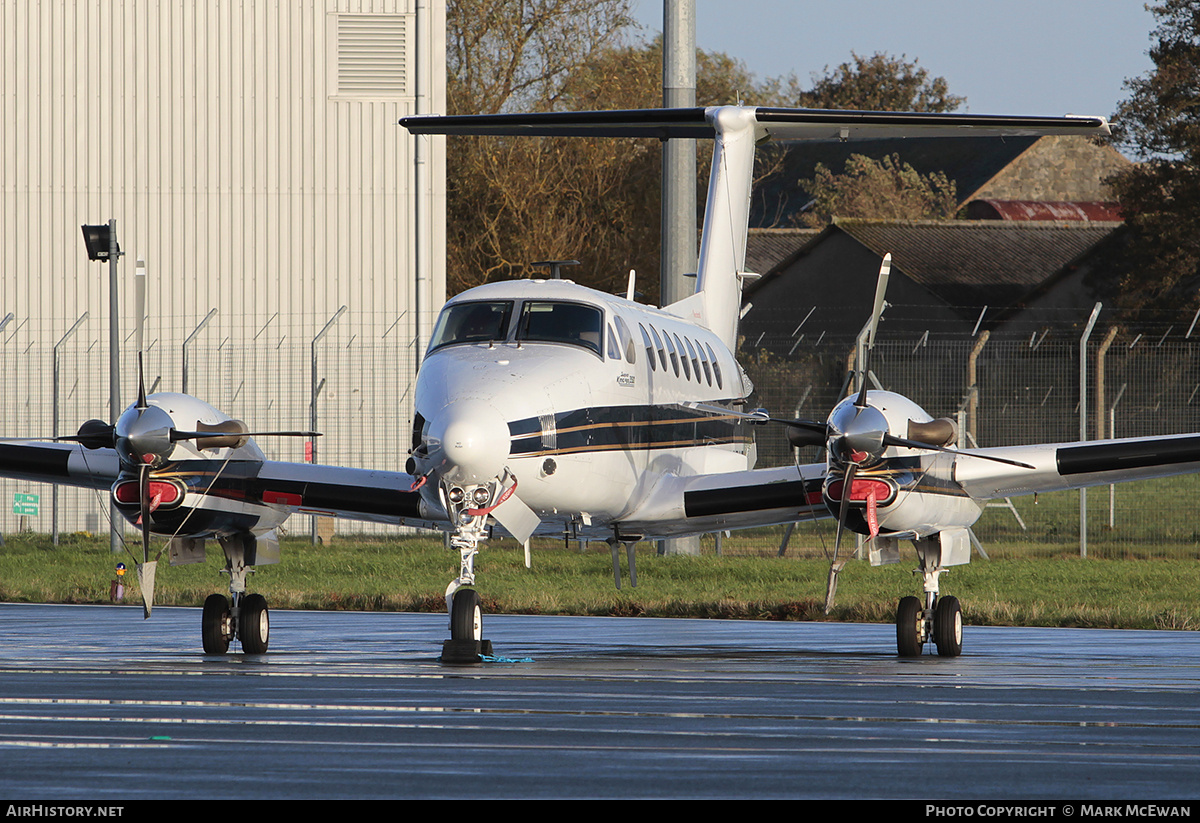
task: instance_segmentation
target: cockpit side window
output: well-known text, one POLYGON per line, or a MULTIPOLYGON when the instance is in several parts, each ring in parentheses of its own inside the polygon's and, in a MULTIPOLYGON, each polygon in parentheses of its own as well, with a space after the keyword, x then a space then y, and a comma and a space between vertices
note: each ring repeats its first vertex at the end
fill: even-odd
POLYGON ((618 360, 621 358, 621 352, 617 340, 616 333, 611 323, 608 327, 608 355, 609 359, 618 360))
POLYGON ((430 350, 453 344, 487 342, 501 342, 506 339, 513 308, 512 300, 489 302, 466 302, 447 305, 440 314, 431 339, 430 350))
POLYGON ((529 301, 523 304, 517 335, 518 341, 555 342, 585 347, 602 356, 603 314, 598 308, 582 304, 552 301, 529 301))

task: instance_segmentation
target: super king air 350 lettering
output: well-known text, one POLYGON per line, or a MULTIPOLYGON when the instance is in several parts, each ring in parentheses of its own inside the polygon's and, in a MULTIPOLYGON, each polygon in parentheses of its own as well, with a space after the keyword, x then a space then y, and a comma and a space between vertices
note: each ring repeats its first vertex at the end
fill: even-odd
POLYGON ((968 530, 989 498, 1193 471, 1200 465, 1200 436, 962 451, 946 448, 947 433, 912 401, 886 392, 860 392, 837 406, 826 422, 786 421, 797 441, 826 443, 829 459, 821 464, 754 469, 753 427, 772 418, 741 409, 751 389, 734 359, 755 145, 769 138, 832 140, 902 136, 1107 134, 1103 118, 1041 118, 719 107, 699 109, 407 118, 400 122, 413 133, 715 138, 695 294, 660 310, 560 280, 489 283, 449 300, 437 321, 416 385, 412 445, 406 473, 265 461, 245 428, 192 397, 154 394, 121 418, 114 433, 76 443, 0 444, 0 475, 112 489, 127 517, 170 539, 172 562, 199 559, 205 538, 216 538, 225 550, 232 598, 214 595, 202 618, 205 651, 222 653, 236 636, 247 652, 266 650, 266 601, 244 592, 248 568, 277 559, 274 529, 293 511, 448 530, 461 565, 446 593, 451 626, 446 658, 478 660, 483 629, 473 561, 481 543, 494 529, 524 540, 537 533, 609 540, 616 564, 619 545, 637 541, 834 516, 842 527, 873 534, 874 559, 893 561, 901 538, 915 541, 927 596, 901 601, 897 632, 901 654, 919 654, 930 637, 943 655, 960 653, 962 620, 955 598, 938 596, 940 570, 969 560, 968 530), (123 426, 145 418, 162 449, 121 448, 123 426), (225 427, 224 439, 209 439, 200 425, 225 427))

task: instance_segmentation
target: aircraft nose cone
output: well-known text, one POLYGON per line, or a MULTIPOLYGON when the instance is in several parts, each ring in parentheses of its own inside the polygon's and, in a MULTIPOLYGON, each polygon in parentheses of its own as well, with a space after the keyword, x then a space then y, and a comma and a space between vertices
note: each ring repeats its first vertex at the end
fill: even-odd
POLYGON ((507 423, 502 415, 490 405, 461 403, 456 407, 447 407, 437 421, 431 421, 429 432, 430 446, 440 443, 446 467, 442 473, 450 482, 467 483, 480 483, 495 479, 503 470, 509 458, 510 435, 507 423))

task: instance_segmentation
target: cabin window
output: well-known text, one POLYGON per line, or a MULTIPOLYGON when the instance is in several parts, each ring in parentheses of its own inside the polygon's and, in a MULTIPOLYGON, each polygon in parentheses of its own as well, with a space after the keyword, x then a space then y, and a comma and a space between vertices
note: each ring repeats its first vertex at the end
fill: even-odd
POLYGON ((715 378, 718 388, 723 389, 723 382, 720 367, 717 359, 711 348, 708 344, 705 344, 710 358, 712 362, 712 366, 715 378))
POLYGON ((650 325, 650 331, 654 339, 655 347, 657 351, 664 372, 668 368, 667 355, 657 331, 654 326, 650 325))
POLYGON ((430 350, 453 344, 489 342, 501 342, 506 339, 513 306, 512 300, 489 302, 465 302, 448 305, 440 314, 431 338, 430 350))
POLYGON ((669 355, 670 361, 676 376, 680 376, 680 366, 679 359, 677 355, 675 347, 672 342, 672 338, 670 333, 664 331, 663 335, 665 340, 669 355))
POLYGON ((691 369, 683 344, 678 335, 674 335, 674 339, 681 363, 684 375, 686 379, 691 379, 691 369))
POLYGON ((710 388, 713 384, 713 381, 708 358, 703 346, 697 342, 697 348, 703 369, 704 375, 707 383, 710 388))
POLYGON ((657 366, 654 351, 654 347, 646 328, 639 323, 639 327, 643 337, 648 361, 652 371, 657 371, 657 366))
POLYGON ((631 364, 635 364, 636 360, 635 347, 633 338, 627 325, 619 315, 614 315, 614 322, 616 326, 619 343, 624 348, 626 361, 631 364))
POLYGON ((693 372, 697 383, 701 383, 701 369, 700 362, 697 356, 696 351, 690 339, 685 337, 684 341, 686 345, 692 365, 693 372))
POLYGON ((602 356, 603 315, 598 308, 584 304, 553 301, 528 301, 523 304, 517 335, 519 341, 560 343, 584 347, 602 356))

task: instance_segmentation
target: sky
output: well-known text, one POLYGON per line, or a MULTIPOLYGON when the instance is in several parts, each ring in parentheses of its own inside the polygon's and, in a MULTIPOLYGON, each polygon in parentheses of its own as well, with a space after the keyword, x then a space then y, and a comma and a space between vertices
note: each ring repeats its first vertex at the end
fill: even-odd
MULTIPOLYGON (((695 0, 697 47, 723 53, 740 60, 759 80, 793 73, 806 85, 814 74, 849 60, 852 51, 866 57, 878 52, 915 59, 934 76, 946 78, 950 93, 968 98, 965 110, 978 114, 1051 115, 1073 114, 1111 116, 1126 95, 1124 80, 1147 73, 1153 65, 1147 55, 1154 19, 1140 0, 846 0, 815 2, 800 0, 695 0)), ((634 0, 634 18, 645 27, 648 38, 662 30, 662 0, 634 0)))

